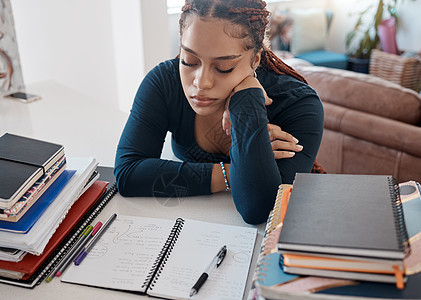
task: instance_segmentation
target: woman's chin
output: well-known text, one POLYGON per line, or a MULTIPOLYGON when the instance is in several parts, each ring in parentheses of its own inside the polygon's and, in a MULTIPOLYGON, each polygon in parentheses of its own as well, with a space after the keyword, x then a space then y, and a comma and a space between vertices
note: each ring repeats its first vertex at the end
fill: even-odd
POLYGON ((199 115, 204 116, 206 116, 214 114, 224 110, 224 108, 218 105, 214 105, 216 104, 214 102, 213 105, 198 105, 194 103, 190 102, 190 105, 194 112, 199 115))

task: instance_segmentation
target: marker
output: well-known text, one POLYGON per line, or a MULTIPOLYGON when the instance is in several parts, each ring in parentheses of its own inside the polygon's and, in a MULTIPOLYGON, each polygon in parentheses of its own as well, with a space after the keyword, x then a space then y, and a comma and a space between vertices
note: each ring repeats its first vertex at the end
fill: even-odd
POLYGON ((93 237, 86 246, 82 250, 75 259, 74 262, 76 266, 80 265, 80 264, 87 255, 92 248, 112 222, 114 221, 117 216, 116 212, 110 216, 110 217, 106 222, 100 229, 93 237))
POLYGON ((81 248, 84 244, 84 241, 87 240, 89 234, 93 228, 93 226, 87 226, 83 232, 79 235, 78 240, 74 245, 67 253, 63 258, 57 267, 51 272, 49 276, 47 276, 45 280, 46 282, 50 282, 54 277, 55 276, 60 276, 61 274, 68 265, 73 259, 74 256, 79 252, 81 248))

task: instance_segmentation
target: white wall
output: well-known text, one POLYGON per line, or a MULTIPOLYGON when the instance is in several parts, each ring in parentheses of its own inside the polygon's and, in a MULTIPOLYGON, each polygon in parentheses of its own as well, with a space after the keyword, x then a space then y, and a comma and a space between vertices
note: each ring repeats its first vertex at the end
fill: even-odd
POLYGON ((46 80, 53 80, 72 88, 96 101, 125 111, 129 111, 135 93, 146 72, 159 62, 170 57, 169 40, 166 6, 166 0, 71 0, 32 0, 28 1, 11 0, 24 79, 26 84, 46 80))
MULTIPOLYGON (((122 111, 129 111, 131 107, 133 99, 139 84, 144 75, 145 63, 144 65, 143 39, 141 17, 141 9, 139 0, 111 0, 111 14, 112 34, 109 39, 113 41, 114 55, 114 61, 108 62, 115 65, 116 71, 116 78, 118 106, 122 111)), ((104 88, 108 88, 106 85, 104 88)))
POLYGON ((397 43, 400 50, 405 50, 415 52, 421 52, 421 0, 400 0, 397 9, 399 20, 398 26, 397 43))
POLYGON ((166 0, 141 0, 141 4, 142 16, 141 14, 142 22, 145 66, 145 71, 147 72, 160 62, 170 58, 170 41, 169 24, 167 12, 167 5, 166 0))
POLYGON ((114 60, 115 54, 113 46, 110 1, 94 0, 89 1, 79 0, 68 1, 62 0, 35 0, 27 1, 11 0, 14 17, 16 32, 24 79, 26 84, 43 80, 53 80, 71 87, 92 98, 117 107, 117 89, 116 70, 114 60))

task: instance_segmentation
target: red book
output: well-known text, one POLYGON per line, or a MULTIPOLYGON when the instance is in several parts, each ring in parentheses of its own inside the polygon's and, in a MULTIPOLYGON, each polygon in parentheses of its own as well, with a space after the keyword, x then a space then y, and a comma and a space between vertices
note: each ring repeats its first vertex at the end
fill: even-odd
POLYGON ((24 273, 24 276, 20 279, 26 280, 34 273, 51 254, 89 210, 100 198, 105 193, 108 182, 96 180, 92 185, 72 206, 65 218, 49 241, 42 254, 38 256, 29 253, 25 255, 23 259, 19 262, 0 261, 0 269, 24 273))

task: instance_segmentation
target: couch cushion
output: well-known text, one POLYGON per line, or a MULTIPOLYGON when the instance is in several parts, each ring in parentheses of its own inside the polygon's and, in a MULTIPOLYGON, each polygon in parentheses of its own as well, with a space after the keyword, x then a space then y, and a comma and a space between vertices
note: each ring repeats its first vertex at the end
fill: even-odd
POLYGON ((290 14, 293 21, 293 36, 291 44, 291 52, 295 55, 309 51, 324 50, 327 38, 327 19, 325 10, 313 8, 315 9, 291 9, 290 14))
POLYGON ((338 105, 400 121, 411 124, 419 125, 421 118, 421 96, 414 91, 383 79, 365 74, 344 70, 315 66, 297 66, 296 70, 305 77, 310 86, 314 88, 323 102, 329 102, 338 105))
POLYGON ((299 54, 295 57, 308 61, 315 66, 321 66, 333 68, 343 69, 347 69, 347 55, 339 53, 323 50, 316 51, 312 51, 304 53, 299 54))

